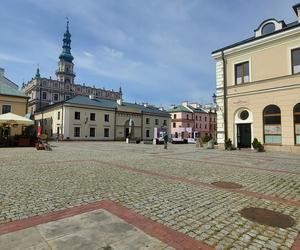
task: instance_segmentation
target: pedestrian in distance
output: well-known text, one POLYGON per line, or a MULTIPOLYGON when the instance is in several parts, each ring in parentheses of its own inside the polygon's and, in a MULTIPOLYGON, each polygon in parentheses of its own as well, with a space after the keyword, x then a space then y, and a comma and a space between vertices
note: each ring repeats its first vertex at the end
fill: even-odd
POLYGON ((164 144, 164 149, 167 149, 168 137, 168 133, 166 132, 165 131, 163 136, 164 144))

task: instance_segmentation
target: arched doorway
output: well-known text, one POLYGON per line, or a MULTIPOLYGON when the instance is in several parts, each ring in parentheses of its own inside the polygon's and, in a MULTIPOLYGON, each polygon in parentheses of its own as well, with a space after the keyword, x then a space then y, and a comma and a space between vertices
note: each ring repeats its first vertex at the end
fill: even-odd
POLYGON ((252 112, 251 112, 246 108, 242 108, 236 111, 234 120, 235 126, 235 145, 239 148, 251 148, 251 143, 253 139, 253 126, 252 128, 253 121, 253 117, 252 112))
POLYGON ((134 137, 134 122, 132 118, 128 119, 125 123, 124 127, 125 131, 124 130, 125 138, 133 139, 134 137))

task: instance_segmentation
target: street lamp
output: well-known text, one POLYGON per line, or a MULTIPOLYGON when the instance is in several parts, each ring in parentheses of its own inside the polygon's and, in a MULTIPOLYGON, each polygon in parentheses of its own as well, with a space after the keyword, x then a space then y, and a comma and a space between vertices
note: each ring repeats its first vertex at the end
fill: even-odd
POLYGON ((214 93, 212 97, 213 99, 214 104, 216 104, 216 97, 217 97, 215 93, 214 93))

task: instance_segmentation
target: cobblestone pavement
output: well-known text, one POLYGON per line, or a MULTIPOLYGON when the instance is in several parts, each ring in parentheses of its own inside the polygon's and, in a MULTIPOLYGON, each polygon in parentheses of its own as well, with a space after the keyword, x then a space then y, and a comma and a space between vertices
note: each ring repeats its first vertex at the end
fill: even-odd
POLYGON ((154 221, 158 222, 218 249, 291 249, 300 231, 300 156, 286 153, 259 153, 243 151, 223 152, 225 151, 197 149, 194 145, 169 145, 168 150, 163 150, 163 146, 158 145, 130 144, 111 142, 67 142, 63 143, 54 143, 53 151, 37 151, 33 148, 0 149, 0 225, 12 221, 49 213, 63 209, 105 199, 115 201, 154 221), (241 217, 240 210, 246 207, 256 207, 265 208, 286 214, 294 218, 296 222, 292 227, 285 229, 272 227, 256 223, 241 217), (214 187, 210 184, 217 181, 230 181, 243 185, 241 190, 230 190, 214 187))

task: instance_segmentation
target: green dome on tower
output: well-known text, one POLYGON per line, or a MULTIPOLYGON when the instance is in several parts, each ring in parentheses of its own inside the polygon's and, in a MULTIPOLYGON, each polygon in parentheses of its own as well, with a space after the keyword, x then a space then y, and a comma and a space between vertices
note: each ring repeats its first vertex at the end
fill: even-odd
POLYGON ((74 58, 71 53, 71 45, 70 47, 71 41, 71 35, 69 31, 69 21, 67 21, 67 25, 66 32, 64 34, 63 43, 63 47, 62 45, 63 50, 59 57, 59 59, 65 60, 65 61, 69 62, 73 63, 72 62, 74 58))

